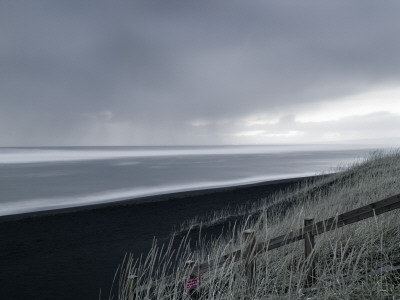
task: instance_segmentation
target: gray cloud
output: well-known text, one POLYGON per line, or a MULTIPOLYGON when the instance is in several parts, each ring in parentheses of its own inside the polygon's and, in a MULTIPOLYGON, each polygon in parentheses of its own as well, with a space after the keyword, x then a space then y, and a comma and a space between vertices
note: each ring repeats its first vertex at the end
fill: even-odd
MULTIPOLYGON (((368 90, 376 86, 397 84, 400 79, 400 40, 397 36, 400 25, 398 1, 377 2, 373 1, 233 1, 229 3, 210 1, 149 1, 115 2, 101 1, 2 1, 0 5, 0 105, 1 145, 14 144, 111 144, 222 143, 237 142, 232 136, 231 131, 241 131, 238 119, 257 114, 284 116, 290 107, 307 105, 368 90), (208 126, 192 126, 197 121, 208 121, 208 126)), ((277 126, 283 131, 287 126, 282 120, 277 126)))

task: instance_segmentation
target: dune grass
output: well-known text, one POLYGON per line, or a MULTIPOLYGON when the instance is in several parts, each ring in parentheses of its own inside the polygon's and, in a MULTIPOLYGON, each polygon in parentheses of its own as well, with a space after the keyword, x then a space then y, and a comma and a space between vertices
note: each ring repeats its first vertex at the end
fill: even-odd
MULTIPOLYGON (((228 211, 216 213, 212 219, 200 221, 208 226, 231 215, 247 215, 246 221, 232 226, 230 233, 209 241, 203 238, 200 230, 193 250, 193 241, 189 241, 189 233, 183 239, 178 235, 172 235, 170 243, 160 248, 155 243, 147 255, 141 257, 127 256, 117 273, 115 283, 118 287, 118 293, 109 299, 132 299, 128 276, 137 273, 140 289, 137 293, 137 299, 190 299, 183 287, 183 278, 187 278, 190 271, 185 265, 186 261, 204 262, 219 258, 224 254, 239 249, 243 246, 242 232, 247 228, 255 229, 257 241, 261 242, 300 228, 306 216, 312 216, 316 222, 400 193, 400 151, 388 152, 375 152, 365 159, 347 167, 340 166, 340 172, 315 180, 311 180, 289 190, 272 195, 249 208, 242 208, 233 213, 228 211)), ((400 211, 397 210, 316 236, 314 252, 316 264, 316 281, 313 289, 303 289, 307 271, 304 266, 303 241, 296 242, 271 251, 261 253, 255 257, 255 283, 251 290, 248 286, 242 262, 228 261, 218 268, 211 268, 202 275, 201 294, 200 299, 391 299, 400 298, 400 274, 395 272, 378 273, 380 268, 400 263, 400 211)), ((201 227, 198 220, 194 220, 191 225, 201 227)))

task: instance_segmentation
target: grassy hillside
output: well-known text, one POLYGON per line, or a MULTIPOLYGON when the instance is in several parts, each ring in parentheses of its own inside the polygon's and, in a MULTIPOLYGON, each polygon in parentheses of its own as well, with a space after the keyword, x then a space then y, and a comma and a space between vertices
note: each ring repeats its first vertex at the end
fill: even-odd
MULTIPOLYGON (((247 228, 255 228, 257 241, 264 241, 300 228, 305 217, 312 216, 316 222, 400 193, 400 152, 394 150, 390 153, 374 153, 369 157, 349 167, 342 167, 338 173, 307 182, 295 188, 262 200, 254 207, 238 210, 235 214, 248 214, 247 221, 232 227, 230 235, 220 237, 210 242, 202 238, 200 230, 196 251, 191 248, 188 239, 182 238, 179 249, 174 246, 173 236, 170 244, 161 249, 154 246, 147 256, 139 258, 129 256, 124 262, 116 280, 119 290, 116 299, 129 299, 129 284, 127 278, 128 274, 140 274, 139 285, 148 287, 139 292, 137 299, 189 299, 182 286, 183 279, 188 271, 185 262, 190 259, 199 262, 218 258, 222 255, 238 249, 243 246, 242 231, 247 228), (155 280, 159 281, 153 288, 150 284, 155 280), (174 276, 167 276, 173 270, 174 276)), ((242 263, 229 261, 219 268, 212 268, 202 276, 202 294, 200 299, 262 299, 292 299, 301 297, 315 299, 391 299, 400 297, 399 273, 386 273, 382 275, 364 275, 385 266, 400 263, 400 211, 396 210, 317 236, 315 241, 316 277, 315 289, 303 290, 305 278, 303 241, 298 242, 257 255, 255 259, 256 266, 254 290, 249 294, 242 263)), ((207 222, 211 224, 233 213, 223 211, 207 222)))

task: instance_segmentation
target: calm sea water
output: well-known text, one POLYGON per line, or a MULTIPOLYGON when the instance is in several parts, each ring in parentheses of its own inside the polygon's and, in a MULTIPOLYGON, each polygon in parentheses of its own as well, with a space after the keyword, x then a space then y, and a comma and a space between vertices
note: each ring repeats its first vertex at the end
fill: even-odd
POLYGON ((352 146, 296 146, 244 146, 198 147, 84 147, 52 148, 0 148, 0 215, 6 215, 116 201, 166 193, 236 185, 279 179, 313 175, 335 171, 334 167, 351 163, 364 157, 372 148, 359 148, 352 146))

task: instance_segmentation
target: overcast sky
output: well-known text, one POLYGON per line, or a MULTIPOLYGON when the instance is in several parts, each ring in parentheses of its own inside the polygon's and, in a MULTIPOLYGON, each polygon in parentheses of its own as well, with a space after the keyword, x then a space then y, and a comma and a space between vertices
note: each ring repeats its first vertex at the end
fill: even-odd
POLYGON ((364 0, 266 1, 166 0, 118 1, 104 0, 32 1, 0 0, 0 146, 149 145, 306 143, 344 143, 356 140, 379 139, 400 142, 400 0, 372 1, 364 0))

